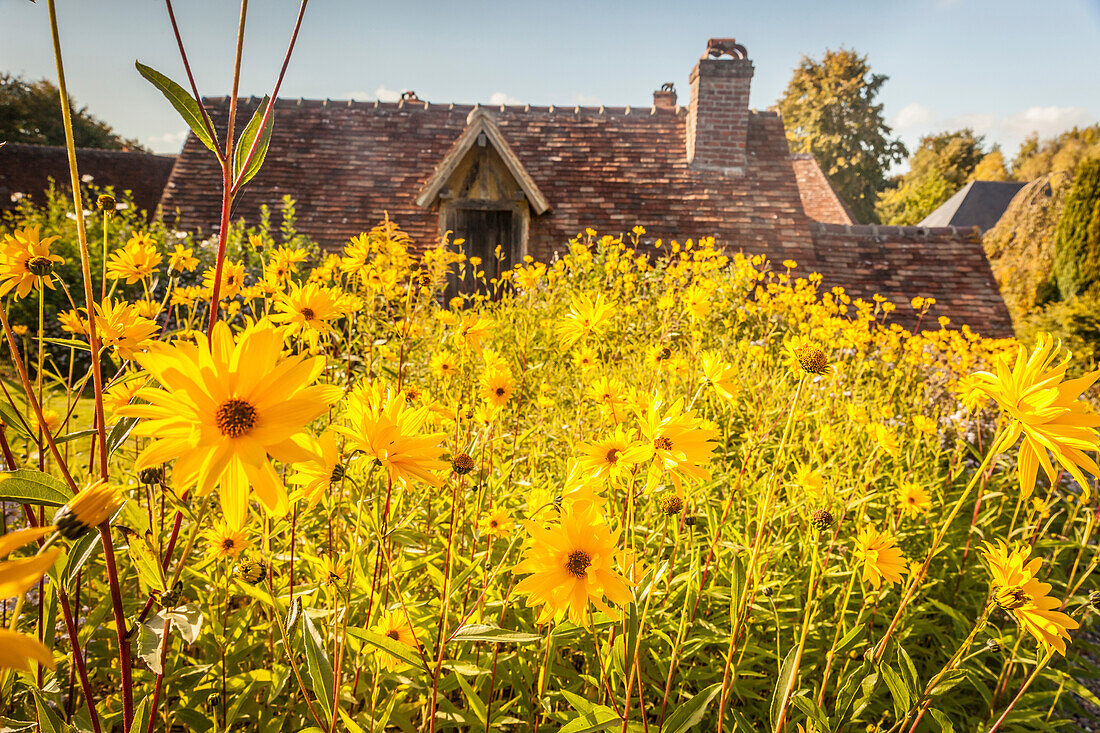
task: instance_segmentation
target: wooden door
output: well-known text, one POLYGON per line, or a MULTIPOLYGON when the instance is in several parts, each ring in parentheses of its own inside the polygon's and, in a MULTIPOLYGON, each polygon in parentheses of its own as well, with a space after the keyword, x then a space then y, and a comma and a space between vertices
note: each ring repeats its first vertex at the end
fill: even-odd
POLYGON ((448 228, 453 232, 452 241, 460 239, 466 240, 460 247, 467 258, 465 277, 460 282, 456 276, 451 284, 456 294, 478 292, 493 294, 491 280, 499 277, 500 273, 511 268, 513 264, 513 252, 516 240, 514 228, 515 218, 512 210, 455 208, 450 213, 448 228), (479 271, 484 271, 484 277, 475 281, 469 260, 475 257, 480 258, 479 271))

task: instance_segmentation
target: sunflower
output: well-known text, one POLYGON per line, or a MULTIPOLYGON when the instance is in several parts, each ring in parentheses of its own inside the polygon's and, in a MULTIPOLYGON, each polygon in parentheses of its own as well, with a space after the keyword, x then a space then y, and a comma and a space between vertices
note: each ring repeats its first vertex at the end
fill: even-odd
POLYGON ((926 489, 913 482, 905 481, 898 487, 897 494, 898 503, 901 509, 911 517, 915 517, 931 509, 932 505, 930 496, 926 489))
POLYGON ((892 535, 887 531, 880 532, 870 527, 865 526, 858 533, 854 556, 863 563, 863 581, 872 585, 875 589, 879 589, 883 580, 890 584, 900 581, 906 569, 905 560, 892 535))
POLYGON ((309 508, 313 508, 331 487, 343 479, 345 470, 336 441, 336 435, 332 430, 327 430, 318 437, 313 447, 313 454, 309 460, 294 465, 295 473, 287 478, 287 482, 301 487, 291 498, 291 502, 302 499, 307 500, 309 508))
POLYGON ((75 540, 87 532, 90 528, 95 527, 110 519, 122 503, 121 488, 102 480, 95 480, 82 489, 55 513, 53 521, 62 536, 69 540, 75 540))
POLYGON ((193 256, 193 248, 189 248, 179 244, 175 244, 173 250, 169 257, 169 270, 178 273, 191 272, 195 270, 199 263, 199 260, 193 256))
POLYGON ((489 335, 494 325, 494 320, 473 313, 464 316, 458 325, 458 329, 455 335, 459 344, 479 352, 481 348, 481 341, 489 335))
POLYGON ((827 355, 820 345, 804 337, 798 336, 788 336, 784 341, 784 346, 786 351, 788 368, 796 372, 800 370, 806 374, 825 375, 832 373, 833 368, 829 363, 827 355))
MULTIPOLYGON (((387 610, 382 610, 379 620, 371 629, 374 633, 415 649, 419 648, 413 628, 403 613, 392 612, 387 610)), ((406 665, 403 661, 392 655, 379 649, 374 650, 381 669, 392 671, 406 665)))
POLYGON ((222 559, 226 558, 235 559, 244 551, 250 548, 252 544, 243 530, 233 528, 223 522, 221 522, 203 532, 208 545, 208 552, 211 557, 222 559))
POLYGON ((1087 453, 1100 451, 1100 419, 1080 397, 1100 376, 1100 370, 1066 381, 1065 374, 1070 362, 1069 353, 1056 365, 1061 345, 1048 334, 1041 334, 1030 357, 1026 346, 1020 345, 1013 364, 1009 353, 1002 354, 995 362, 995 373, 979 372, 974 375, 978 380, 977 388, 996 401, 1009 420, 1008 430, 993 449, 994 453, 1006 450, 1022 437, 1018 457, 1018 471, 1021 493, 1026 499, 1033 491, 1039 466, 1043 468, 1052 486, 1057 481, 1057 473, 1049 455, 1073 477, 1087 496, 1089 489, 1084 470, 1100 478, 1100 467, 1087 453))
POLYGON ((533 521, 525 521, 524 525, 530 536, 521 562, 514 567, 515 572, 529 575, 516 585, 515 593, 528 596, 526 606, 542 606, 537 623, 543 623, 567 613, 570 621, 577 625, 588 625, 587 615, 589 600, 599 610, 612 613, 604 597, 614 604, 626 604, 634 599, 626 580, 613 568, 617 550, 618 531, 613 533, 593 506, 566 509, 558 522, 546 528, 533 521))
POLYGON ((718 431, 707 422, 695 416, 694 411, 683 412, 683 399, 675 401, 663 416, 661 412, 662 402, 654 399, 642 421, 642 433, 649 444, 649 457, 656 459, 652 465, 649 478, 650 485, 654 485, 662 468, 668 470, 675 485, 679 488, 683 477, 695 482, 710 480, 711 474, 704 466, 717 446, 718 431))
POLYGON ((599 404, 602 412, 612 422, 616 424, 623 422, 627 415, 627 401, 623 395, 624 391, 623 385, 615 379, 608 377, 597 377, 589 385, 586 390, 586 396, 599 404))
MULTIPOLYGON (((221 287, 219 293, 219 299, 226 300, 235 297, 240 291, 244 283, 245 270, 242 262, 236 262, 226 259, 223 263, 221 278, 221 287)), ((212 266, 204 272, 202 286, 207 292, 212 293, 216 271, 212 266)))
POLYGON ((160 326, 154 321, 139 314, 136 306, 122 300, 115 302, 105 297, 102 302, 94 305, 97 336, 103 346, 115 349, 122 360, 133 360, 136 353, 144 350, 151 342, 152 337, 159 332, 160 326))
POLYGON ((62 330, 72 334, 81 335, 86 335, 88 326, 86 319, 76 310, 71 309, 59 313, 58 317, 62 330))
POLYGON ((316 346, 321 335, 334 332, 330 322, 343 315, 340 306, 341 292, 318 284, 308 284, 302 287, 296 283, 291 283, 289 292, 279 293, 275 302, 275 312, 271 317, 272 321, 286 326, 288 335, 298 335, 306 339, 312 346, 316 346))
POLYGON ((55 264, 61 264, 65 261, 59 256, 51 254, 49 246, 60 238, 56 236, 40 238, 39 226, 29 226, 22 229, 16 229, 10 234, 5 235, 0 244, 0 297, 14 290, 19 298, 26 297, 34 287, 41 288, 43 284, 50 289, 54 289, 52 273, 55 264))
POLYGON ((354 428, 340 427, 334 428, 350 440, 352 448, 362 451, 376 460, 388 471, 390 479, 406 487, 414 478, 433 486, 441 486, 446 478, 434 472, 447 468, 448 464, 442 459, 444 434, 420 434, 431 414, 428 407, 408 408, 403 394, 390 395, 383 399, 369 393, 358 393, 350 402, 348 414, 354 428))
POLYGON ((104 406, 108 413, 112 415, 124 406, 128 405, 140 389, 144 387, 148 378, 143 376, 116 383, 104 392, 103 397, 104 406))
POLYGON ((155 242, 150 236, 144 233, 135 233, 124 246, 114 251, 109 258, 107 264, 107 278, 114 280, 125 280, 125 284, 132 284, 145 279, 156 273, 163 258, 157 249, 155 242))
POLYGON ((447 351, 442 350, 437 352, 432 356, 429 365, 431 372, 441 379, 448 380, 457 374, 458 366, 454 355, 447 351))
POLYGON ((52 669, 56 667, 50 650, 37 640, 32 637, 6 629, 0 629, 0 669, 8 668, 33 672, 30 662, 35 661, 52 669))
POLYGON ((513 527, 513 521, 510 514, 507 510, 499 508, 494 510, 490 510, 486 516, 482 518, 479 523, 479 527, 483 535, 492 535, 496 537, 505 537, 509 535, 513 527))
POLYGON ((345 564, 327 555, 321 558, 312 560, 313 564, 319 568, 320 574, 320 582, 335 585, 345 585, 348 575, 348 566, 345 564))
POLYGON ((557 326, 558 338, 562 348, 568 350, 575 344, 591 335, 597 335, 605 329, 612 315, 613 305, 604 301, 602 294, 597 294, 594 300, 586 294, 572 297, 570 311, 557 326))
POLYGON ((283 334, 266 320, 252 325, 235 338, 224 320, 216 323, 212 339, 197 333, 195 344, 179 342, 170 345, 157 342, 136 359, 165 389, 144 388, 136 395, 150 403, 122 408, 121 415, 145 418, 135 429, 135 434, 156 439, 137 458, 136 470, 176 459, 174 478, 184 486, 197 486, 197 494, 204 495, 220 484, 223 513, 232 528, 244 526, 251 487, 267 510, 279 516, 288 508, 286 490, 269 461, 269 456, 288 464, 310 460, 305 427, 342 397, 343 390, 333 385, 314 385, 324 366, 324 357, 283 356, 283 334))
POLYGON ((617 481, 634 466, 650 457, 646 446, 630 440, 620 426, 613 435, 582 447, 583 455, 579 462, 581 470, 589 477, 603 481, 617 481))
POLYGON ((793 479, 793 483, 807 495, 814 499, 819 499, 823 497, 825 492, 825 483, 821 474, 806 464, 802 464, 798 468, 793 479))
POLYGON ((290 248, 282 245, 273 250, 264 270, 270 270, 279 280, 284 279, 296 273, 300 263, 305 262, 308 257, 308 252, 301 248, 290 248))
POLYGON ((1042 564, 1042 558, 1030 558, 1031 547, 1020 545, 1010 547, 999 540, 996 545, 984 542, 983 555, 988 563, 994 586, 994 600, 1000 607, 1013 615, 1022 627, 1048 649, 1054 649, 1064 656, 1069 635, 1067 631, 1079 628, 1079 624, 1066 614, 1058 610, 1062 604, 1058 599, 1049 595, 1052 588, 1050 584, 1038 581, 1035 576, 1042 564))
MULTIPOLYGON (((55 435, 60 427, 62 422, 61 415, 55 410, 48 408, 41 408, 42 417, 41 426, 45 428, 51 435, 55 435)), ((40 427, 40 422, 36 413, 30 416, 30 425, 32 432, 38 433, 40 427)))
POLYGON ((510 370, 506 366, 489 368, 481 377, 481 388, 482 394, 488 404, 497 409, 502 408, 510 398, 514 390, 515 382, 510 370))

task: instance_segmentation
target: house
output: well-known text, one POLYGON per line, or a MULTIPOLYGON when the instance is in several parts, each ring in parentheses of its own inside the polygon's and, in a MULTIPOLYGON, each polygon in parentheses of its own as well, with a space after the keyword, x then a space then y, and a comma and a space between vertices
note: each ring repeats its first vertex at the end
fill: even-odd
POLYGON ((935 227, 953 226, 963 228, 977 227, 982 234, 992 228, 1002 216, 1015 196, 1026 184, 1022 182, 980 181, 971 181, 921 221, 918 226, 935 227))

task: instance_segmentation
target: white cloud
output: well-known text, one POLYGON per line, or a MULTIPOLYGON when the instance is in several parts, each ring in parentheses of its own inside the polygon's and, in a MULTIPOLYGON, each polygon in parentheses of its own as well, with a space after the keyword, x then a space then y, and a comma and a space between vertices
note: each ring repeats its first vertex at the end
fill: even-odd
POLYGON ((155 153, 159 153, 176 154, 180 152, 187 135, 187 130, 147 137, 141 142, 155 153))
POLYGON ((1021 137, 1036 133, 1041 137, 1051 136, 1076 126, 1090 125, 1095 119, 1087 110, 1081 107, 1033 106, 1002 121, 1001 126, 1006 133, 1021 137))
POLYGON ((915 128, 921 128, 926 126, 932 121, 933 117, 932 111, 927 107, 918 103, 914 102, 902 108, 893 118, 890 123, 893 128, 902 132, 915 128))
POLYGON ((599 98, 593 95, 582 93, 577 93, 575 97, 575 102, 577 105, 588 106, 596 106, 600 104, 599 98))
POLYGON ((493 105, 499 105, 503 104, 510 105, 522 104, 521 100, 511 96, 504 92, 497 91, 492 94, 489 99, 489 103, 493 105))
POLYGON ((401 92, 389 89, 385 85, 381 85, 372 92, 359 90, 345 92, 338 98, 359 101, 370 101, 395 102, 400 100, 401 96, 401 92))

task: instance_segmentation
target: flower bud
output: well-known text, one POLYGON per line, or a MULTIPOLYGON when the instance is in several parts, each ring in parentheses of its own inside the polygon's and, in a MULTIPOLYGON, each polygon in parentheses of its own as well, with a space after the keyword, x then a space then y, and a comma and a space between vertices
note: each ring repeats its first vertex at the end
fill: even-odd
POLYGON ((97 197, 96 205, 99 210, 104 212, 107 217, 113 216, 116 210, 116 202, 115 197, 109 194, 103 194, 97 197))

